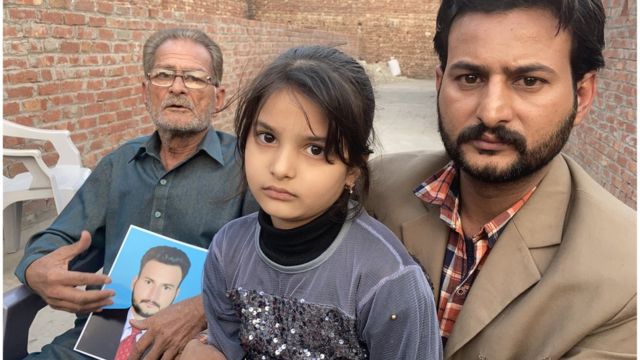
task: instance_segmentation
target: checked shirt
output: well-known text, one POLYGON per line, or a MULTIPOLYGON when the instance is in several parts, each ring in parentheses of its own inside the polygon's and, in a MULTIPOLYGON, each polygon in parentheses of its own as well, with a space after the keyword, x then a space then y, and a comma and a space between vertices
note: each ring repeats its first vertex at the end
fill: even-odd
POLYGON ((444 346, 451 332, 469 291, 491 249, 500 235, 502 229, 531 196, 537 187, 534 187, 512 206, 485 224, 479 232, 471 237, 464 234, 461 221, 459 205, 459 179, 455 165, 450 161, 444 168, 421 184, 414 191, 415 195, 423 201, 440 207, 440 217, 450 229, 442 270, 440 291, 437 305, 440 334, 444 346))

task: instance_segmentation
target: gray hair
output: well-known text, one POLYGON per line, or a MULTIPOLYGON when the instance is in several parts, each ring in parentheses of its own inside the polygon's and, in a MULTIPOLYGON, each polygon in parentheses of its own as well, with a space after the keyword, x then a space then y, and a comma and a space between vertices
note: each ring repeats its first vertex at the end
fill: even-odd
POLYGON ((211 69, 213 77, 215 81, 214 85, 218 87, 222 79, 223 69, 223 59, 220 47, 205 33, 196 29, 174 28, 172 29, 166 29, 157 31, 148 38, 143 47, 143 63, 145 78, 150 73, 155 62, 155 55, 158 48, 165 42, 169 40, 189 40, 201 45, 206 49, 211 57, 212 68, 211 69))

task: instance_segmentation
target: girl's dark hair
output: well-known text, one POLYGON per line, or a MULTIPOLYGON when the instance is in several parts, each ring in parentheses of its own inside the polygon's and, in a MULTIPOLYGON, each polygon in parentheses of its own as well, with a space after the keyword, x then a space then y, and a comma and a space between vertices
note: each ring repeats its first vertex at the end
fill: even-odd
POLYGON ((605 13, 601 0, 443 0, 439 9, 436 22, 436 31, 434 37, 434 47, 440 61, 440 66, 443 72, 447 64, 449 32, 454 21, 459 17, 468 13, 486 13, 503 12, 521 8, 540 9, 550 11, 558 21, 558 31, 565 30, 571 34, 572 44, 570 60, 574 85, 581 80, 586 73, 604 67, 604 58, 602 52, 605 45, 604 35, 605 13))
MULTIPOLYGON (((328 129, 325 156, 329 163, 329 156, 336 156, 350 168, 360 169, 360 176, 354 191, 354 199, 364 201, 369 187, 369 173, 367 163, 373 141, 373 124, 375 101, 372 85, 363 67, 353 58, 334 48, 323 46, 302 46, 289 49, 280 55, 253 80, 239 98, 235 116, 235 132, 238 137, 237 147, 244 165, 244 153, 247 141, 259 113, 268 98, 278 90, 288 88, 296 91, 308 98, 319 106, 328 122, 328 129)), ((337 205, 345 209, 350 196, 348 191, 344 191, 337 205)))

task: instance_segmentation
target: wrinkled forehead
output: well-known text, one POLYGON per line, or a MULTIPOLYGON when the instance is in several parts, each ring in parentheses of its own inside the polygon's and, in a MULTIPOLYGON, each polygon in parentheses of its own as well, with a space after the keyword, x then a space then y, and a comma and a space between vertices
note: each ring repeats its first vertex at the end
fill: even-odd
POLYGON ((200 70, 209 72, 212 68, 212 57, 204 46, 193 41, 185 39, 169 39, 161 44, 156 50, 154 58, 154 68, 165 68, 183 70, 181 69, 192 70, 200 70))

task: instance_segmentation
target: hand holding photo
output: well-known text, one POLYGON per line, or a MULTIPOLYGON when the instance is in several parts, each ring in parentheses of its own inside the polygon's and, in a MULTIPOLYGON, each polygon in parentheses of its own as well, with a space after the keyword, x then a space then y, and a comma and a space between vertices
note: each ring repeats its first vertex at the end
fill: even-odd
POLYGON ((97 359, 107 360, 116 359, 127 359, 132 348, 144 332, 130 325, 129 319, 143 320, 152 316, 172 304, 200 294, 202 281, 202 271, 207 249, 195 247, 132 225, 127 233, 109 274, 113 282, 103 287, 115 291, 114 303, 100 311, 91 314, 74 349, 79 352, 97 359))

